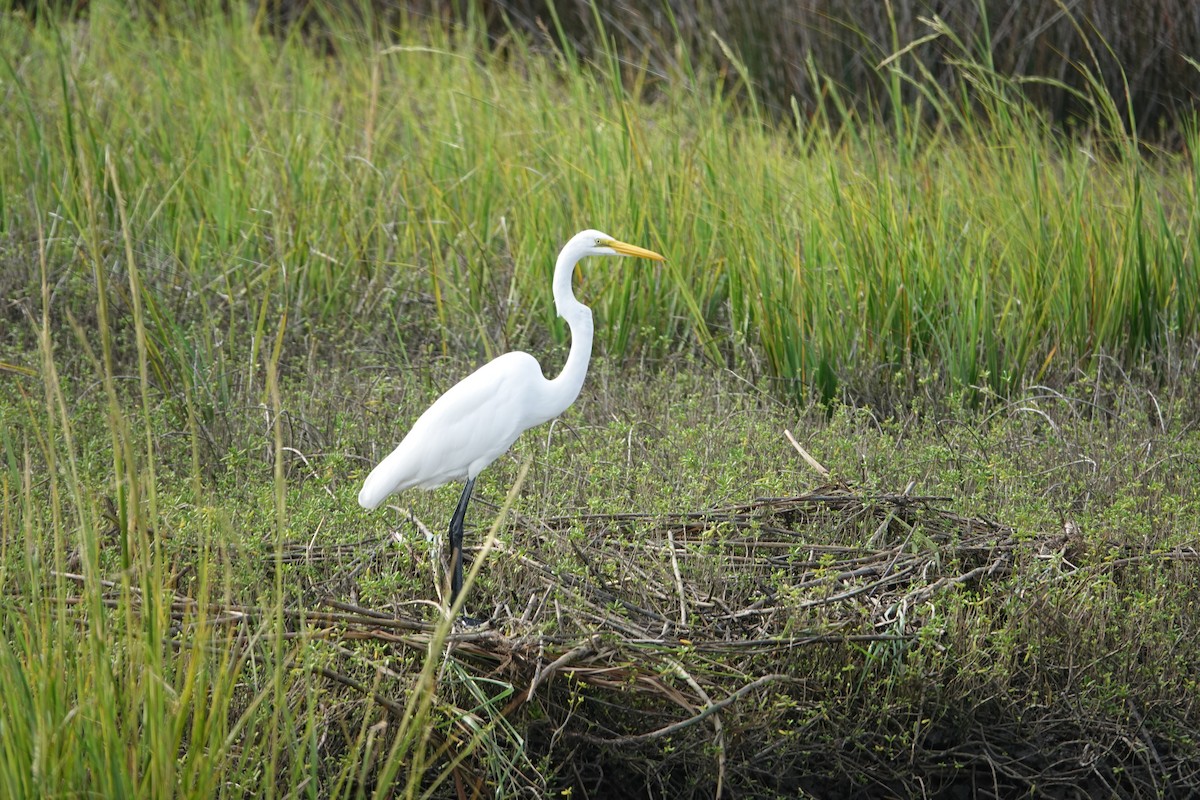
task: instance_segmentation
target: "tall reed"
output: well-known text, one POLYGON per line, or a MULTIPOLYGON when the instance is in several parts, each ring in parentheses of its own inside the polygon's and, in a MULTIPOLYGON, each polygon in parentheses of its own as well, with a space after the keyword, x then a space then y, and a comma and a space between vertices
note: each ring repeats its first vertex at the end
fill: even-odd
MULTIPOLYGON (((46 258, 56 275, 71 263, 79 239, 105 248, 114 228, 105 169, 127 188, 131 245, 145 261, 146 366, 151 379, 194 382, 197 394, 228 400, 229 371, 195 369, 225 359, 231 342, 261 358, 269 314, 284 312, 310 332, 329 330, 369 346, 397 338, 406 352, 469 353, 472 361, 513 346, 565 341, 566 329, 554 318, 547 277, 558 244, 589 224, 666 251, 670 261, 659 269, 584 266, 581 294, 597 308, 603 353, 661 358, 691 348, 738 369, 760 368, 794 392, 868 399, 918 368, 954 383, 1006 391, 1025 380, 1070 375, 1101 353, 1128 364, 1159 357, 1165 344, 1194 341, 1197 331, 1196 190, 1192 158, 1147 151, 1122 131, 1116 103, 1094 83, 1090 135, 1065 138, 1050 128, 1006 79, 943 28, 930 33, 961 49, 957 63, 974 94, 950 97, 908 60, 903 41, 881 70, 892 73, 898 104, 917 86, 924 109, 898 105, 888 127, 853 117, 843 90, 829 82, 820 114, 795 116, 791 130, 781 130, 731 99, 716 76, 682 57, 676 72, 649 90, 611 50, 592 66, 533 51, 518 36, 491 50, 473 32, 409 24, 387 45, 333 19, 332 57, 319 54, 297 33, 277 40, 240 15, 201 15, 185 30, 151 27, 118 7, 97 5, 107 26, 34 26, 9 18, 4 29, 12 113, 0 125, 13 146, 0 164, 1 226, 15 242, 28 242, 36 207, 58 231, 46 258)), ((15 292, 33 294, 37 277, 27 257, 16 260, 15 292)), ((77 278, 67 288, 86 298, 77 278)))

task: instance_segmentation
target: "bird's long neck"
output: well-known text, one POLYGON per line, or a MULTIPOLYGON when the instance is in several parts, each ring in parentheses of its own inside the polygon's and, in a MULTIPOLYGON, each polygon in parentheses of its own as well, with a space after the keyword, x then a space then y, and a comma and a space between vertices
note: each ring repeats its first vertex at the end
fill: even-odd
POLYGON ((586 375, 591 354, 594 328, 590 309, 575 298, 572 288, 572 279, 575 266, 579 257, 564 251, 560 255, 556 264, 553 280, 553 291, 557 314, 567 321, 572 337, 570 351, 562 372, 550 382, 556 405, 562 404, 554 413, 555 416, 567 408, 579 394, 586 375))

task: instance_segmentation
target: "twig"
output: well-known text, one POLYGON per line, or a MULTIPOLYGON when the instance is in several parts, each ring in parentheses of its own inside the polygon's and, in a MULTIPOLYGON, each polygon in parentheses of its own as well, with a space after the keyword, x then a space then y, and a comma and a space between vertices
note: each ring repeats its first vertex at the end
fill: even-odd
POLYGON ((389 615, 373 609, 369 609, 332 598, 327 597, 321 599, 321 603, 330 607, 362 616, 377 619, 390 619, 389 615))
POLYGON ((697 651, 712 653, 731 651, 751 651, 760 650, 766 652, 772 652, 804 646, 820 644, 832 644, 861 643, 911 640, 913 636, 906 634, 816 634, 806 637, 780 637, 704 642, 693 645, 697 651))
POLYGON ((708 706, 699 713, 679 722, 646 733, 608 738, 579 733, 570 734, 574 737, 596 744, 612 746, 621 746, 650 741, 674 734, 693 726, 732 704, 748 693, 765 685, 776 682, 794 682, 798 679, 791 676, 780 674, 769 674, 743 686, 724 699, 708 706))
POLYGON ((1003 556, 999 556, 990 563, 980 566, 960 575, 941 578, 931 584, 926 585, 907 595, 902 599, 911 600, 912 604, 919 603, 932 596, 944 588, 950 586, 962 585, 984 574, 991 575, 1001 568, 1005 560, 1003 556))
POLYGON ((687 603, 682 579, 675 547, 675 542, 673 530, 668 528, 668 540, 671 558, 671 562, 680 603, 680 624, 681 628, 687 628, 687 603))
POLYGON ((915 571, 916 566, 912 565, 885 576, 874 582, 867 584, 830 596, 800 603, 796 608, 805 609, 835 603, 879 588, 898 581, 915 571))
POLYGON ((371 690, 363 684, 345 675, 324 667, 320 667, 316 670, 320 675, 370 696, 378 703, 383 706, 395 716, 402 719, 404 715, 404 708, 394 701, 378 693, 371 690))
MULTIPOLYGON (((718 799, 722 796, 726 764, 726 752, 724 728, 720 713, 713 715, 713 722, 716 741, 718 769, 717 782, 714 797, 718 799)), ((667 659, 676 671, 704 701, 709 708, 713 705, 711 698, 701 685, 686 671, 682 665, 673 659, 667 659)))
POLYGON ((584 657, 597 652, 600 639, 599 635, 594 635, 587 640, 564 654, 543 668, 539 668, 535 673, 525 693, 524 703, 532 698, 537 687, 546 677, 551 676, 567 665, 584 657))
POLYGON ((830 473, 829 470, 813 458, 798 442, 789 430, 785 428, 784 433, 786 437, 792 445, 806 462, 811 467, 824 477, 828 477, 830 473))

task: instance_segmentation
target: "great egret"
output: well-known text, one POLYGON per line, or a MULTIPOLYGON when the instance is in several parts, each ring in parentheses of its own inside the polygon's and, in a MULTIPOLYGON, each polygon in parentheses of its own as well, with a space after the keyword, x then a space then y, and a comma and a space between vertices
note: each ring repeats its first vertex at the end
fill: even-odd
POLYGON ((572 288, 572 274, 577 263, 586 256, 627 256, 664 261, 663 255, 614 239, 596 230, 583 230, 568 241, 557 258, 552 285, 556 311, 567 322, 573 339, 563 371, 553 380, 545 378, 537 359, 525 352, 507 352, 484 365, 445 392, 417 420, 403 440, 367 477, 357 499, 365 509, 376 509, 390 493, 413 487, 432 489, 451 481, 466 480, 449 525, 449 545, 452 568, 450 605, 463 588, 462 555, 463 522, 476 479, 480 472, 509 448, 522 432, 555 418, 575 402, 587 373, 593 339, 592 311, 575 298, 572 288))

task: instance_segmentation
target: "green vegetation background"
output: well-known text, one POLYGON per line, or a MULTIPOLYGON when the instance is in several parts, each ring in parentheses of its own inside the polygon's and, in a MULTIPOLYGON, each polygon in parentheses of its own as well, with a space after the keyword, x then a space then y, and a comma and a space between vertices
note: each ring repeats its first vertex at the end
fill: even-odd
MULTIPOLYGON (((20 798, 79 792, 126 797, 445 795, 476 779, 504 794, 575 790, 632 780, 649 793, 704 794, 719 780, 748 791, 910 792, 922 781, 1023 791, 1066 785, 1079 775, 1122 796, 1152 796, 1196 786, 1197 710, 1197 323, 1200 316, 1195 128, 1186 124, 1171 150, 1147 147, 1103 80, 1084 81, 1079 129, 1065 137, 967 39, 935 20, 924 31, 957 57, 958 89, 928 78, 900 40, 875 68, 890 112, 875 122, 831 79, 813 107, 764 112, 736 51, 711 64, 682 50, 651 72, 601 37, 587 61, 514 32, 489 40, 483 24, 449 28, 410 18, 383 37, 368 11, 268 33, 264 18, 182 5, 163 15, 100 1, 74 20, 10 12, 0 19, 0 449, 0 604, 0 795, 20 798), (779 652, 736 662, 698 655, 685 644, 641 649, 609 631, 623 673, 689 692, 688 676, 722 699, 766 673, 807 677, 727 706, 741 749, 706 725, 631 752, 537 731, 599 721, 634 735, 681 712, 669 702, 610 713, 626 696, 560 680, 542 703, 509 707, 521 685, 440 647, 448 631, 432 628, 432 559, 412 519, 440 530, 452 491, 405 496, 400 514, 366 516, 353 503, 359 481, 430 399, 479 361, 518 346, 540 354, 551 372, 565 353, 568 333, 553 313, 547 277, 559 244, 589 225, 666 254, 666 265, 584 264, 577 289, 598 318, 597 364, 578 408, 489 471, 494 505, 514 481, 521 487, 475 595, 501 611, 539 587, 516 554, 572 576, 595 532, 579 521, 571 549, 530 521, 611 512, 671 514, 800 493, 819 483, 779 433, 787 425, 850 491, 899 492, 911 481, 965 515, 1001 520, 1036 553, 1046 535, 1079 530, 1087 560, 1053 549, 1000 579, 940 595, 897 625, 898 645, 779 652), (431 625, 416 646, 334 635, 314 615, 328 597, 431 625), (1002 729, 1003 752, 953 748, 1002 729)), ((695 584, 723 577, 740 602, 778 596, 786 632, 878 633, 865 606, 830 620, 800 613, 812 598, 790 587, 788 560, 743 566, 718 547, 696 549, 695 584)), ((564 587, 558 616, 501 615, 504 636, 548 636, 567 652, 587 628, 564 587)), ((620 558, 673 585, 662 541, 617 540, 620 558)), ((868 549, 876 532, 861 522, 809 530, 815 541, 868 549)))

